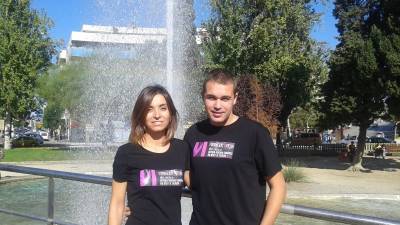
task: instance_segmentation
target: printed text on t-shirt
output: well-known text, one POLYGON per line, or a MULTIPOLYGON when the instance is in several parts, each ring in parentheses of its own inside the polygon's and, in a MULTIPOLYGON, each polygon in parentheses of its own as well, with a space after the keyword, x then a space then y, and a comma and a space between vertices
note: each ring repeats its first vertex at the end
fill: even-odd
POLYGON ((148 186, 182 186, 183 184, 183 174, 182 170, 176 170, 178 169, 170 170, 163 170, 143 169, 145 170, 140 170, 140 185, 141 187, 148 186))
POLYGON ((204 141, 202 142, 196 142, 196 143, 193 149, 193 157, 202 157, 217 158, 232 159, 234 151, 235 143, 229 142, 204 141))

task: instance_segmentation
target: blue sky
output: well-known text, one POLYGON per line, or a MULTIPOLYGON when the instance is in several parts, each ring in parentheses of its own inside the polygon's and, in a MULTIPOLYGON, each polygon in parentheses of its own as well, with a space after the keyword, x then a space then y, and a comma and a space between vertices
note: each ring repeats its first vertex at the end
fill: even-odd
MULTIPOLYGON (((55 39, 62 39, 66 42, 68 42, 71 32, 81 30, 82 24, 117 25, 124 26, 128 25, 147 26, 163 26, 163 17, 165 6, 165 0, 32 0, 32 7, 36 9, 41 9, 53 20, 54 26, 50 32, 51 37, 55 39)), ((335 20, 332 15, 333 5, 332 0, 327 0, 327 4, 319 4, 314 7, 316 11, 322 13, 321 22, 315 25, 312 32, 312 37, 321 42, 326 42, 328 47, 332 49, 336 46, 337 42, 336 38, 337 32, 335 25, 335 20)), ((209 16, 209 11, 207 5, 207 0, 195 0, 194 5, 196 16, 195 24, 198 26, 209 16)))

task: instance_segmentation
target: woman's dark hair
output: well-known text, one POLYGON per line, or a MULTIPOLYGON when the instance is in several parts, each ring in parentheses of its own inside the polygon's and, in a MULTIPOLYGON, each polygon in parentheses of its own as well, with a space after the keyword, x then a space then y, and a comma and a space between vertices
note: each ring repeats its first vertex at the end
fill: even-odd
POLYGON ((131 115, 131 130, 129 140, 131 143, 138 144, 142 139, 145 133, 145 121, 149 107, 154 97, 158 94, 162 95, 165 98, 170 115, 171 119, 166 131, 167 141, 173 138, 177 128, 178 118, 178 113, 173 103, 172 99, 170 95, 166 89, 160 85, 152 85, 144 88, 140 93, 135 103, 135 105, 131 115))

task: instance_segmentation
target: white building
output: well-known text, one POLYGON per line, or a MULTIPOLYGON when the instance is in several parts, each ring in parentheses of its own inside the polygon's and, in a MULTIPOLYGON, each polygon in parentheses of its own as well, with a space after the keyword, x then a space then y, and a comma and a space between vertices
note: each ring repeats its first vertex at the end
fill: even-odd
MULTIPOLYGON (((163 44, 167 38, 167 28, 151 28, 129 27, 102 26, 96 25, 88 25, 84 24, 81 31, 72 31, 70 39, 66 48, 59 53, 58 62, 60 64, 68 63, 72 59, 90 56, 97 47, 108 47, 121 48, 122 55, 129 54, 130 47, 141 45, 163 44)), ((203 28, 196 28, 196 43, 201 44, 207 36, 207 31, 203 28)))
POLYGON ((162 44, 166 39, 167 32, 165 28, 148 28, 126 27, 103 26, 93 25, 88 25, 84 24, 81 31, 73 31, 72 33, 66 49, 61 51, 58 58, 58 64, 66 63, 75 58, 86 57, 92 54, 95 49, 99 47, 109 47, 120 48, 128 51, 131 46, 149 44, 162 44))

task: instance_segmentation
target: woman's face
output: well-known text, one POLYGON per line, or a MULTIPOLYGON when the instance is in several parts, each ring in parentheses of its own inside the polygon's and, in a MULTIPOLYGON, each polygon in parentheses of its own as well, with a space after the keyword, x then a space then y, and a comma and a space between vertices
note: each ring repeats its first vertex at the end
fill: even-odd
POLYGON ((167 103, 163 95, 159 94, 158 94, 156 95, 155 95, 148 109, 145 121, 146 131, 146 133, 154 133, 165 132, 169 125, 171 118, 170 111, 169 111, 167 103))

